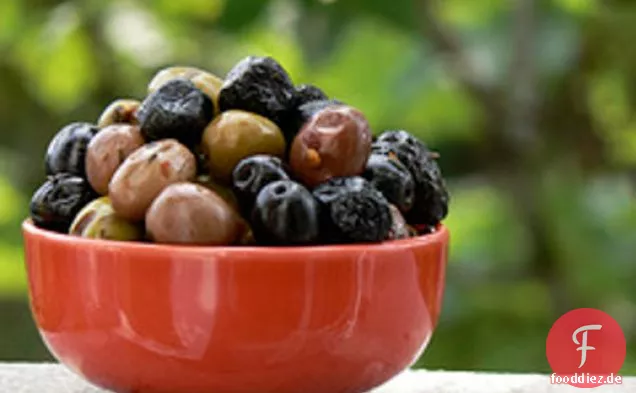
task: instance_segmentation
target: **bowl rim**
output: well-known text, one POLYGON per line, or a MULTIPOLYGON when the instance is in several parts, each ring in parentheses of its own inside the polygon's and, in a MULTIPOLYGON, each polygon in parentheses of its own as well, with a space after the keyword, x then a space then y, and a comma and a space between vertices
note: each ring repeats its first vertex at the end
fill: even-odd
POLYGON ((22 223, 23 238, 37 238, 67 246, 83 246, 95 249, 106 249, 111 250, 115 248, 131 251, 161 252, 177 252, 201 254, 205 252, 279 254, 283 252, 287 254, 305 254, 315 252, 329 252, 333 253, 350 252, 358 253, 367 252, 406 249, 425 246, 436 243, 447 243, 449 236, 448 228, 440 223, 436 228, 435 232, 410 238, 374 243, 338 244, 299 246, 217 246, 194 245, 164 244, 110 240, 102 240, 86 238, 56 232, 37 227, 30 218, 25 218, 22 223))

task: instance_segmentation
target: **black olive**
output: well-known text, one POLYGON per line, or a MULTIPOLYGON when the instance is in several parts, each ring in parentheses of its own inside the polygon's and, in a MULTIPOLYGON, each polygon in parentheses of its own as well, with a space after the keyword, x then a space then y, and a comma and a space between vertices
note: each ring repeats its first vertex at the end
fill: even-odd
POLYGON ((354 243, 379 242, 387 239, 392 228, 393 222, 389 203, 380 191, 362 177, 350 177, 332 178, 313 189, 313 195, 319 203, 321 216, 322 240, 327 243, 354 243))
POLYGON ((306 85, 300 85, 295 88, 295 97, 294 99, 295 103, 295 107, 298 107, 312 101, 328 100, 328 96, 320 89, 313 85, 304 84, 306 85))
POLYGON ((215 107, 210 99, 190 81, 184 78, 176 78, 166 83, 147 97, 138 110, 137 117, 143 137, 150 142, 165 139, 174 139, 193 149, 200 141, 204 130, 213 117, 215 107))
POLYGON ((415 199, 412 207, 405 216, 409 224, 414 225, 425 224, 431 226, 435 226, 447 216, 450 202, 450 196, 443 176, 436 160, 437 155, 429 150, 427 146, 413 135, 404 130, 389 130, 378 136, 377 140, 372 146, 373 154, 387 155, 397 158, 410 172, 415 184, 415 199))
POLYGON ((41 228, 63 233, 68 233, 71 225, 75 217, 83 207, 98 197, 96 193, 90 186, 87 180, 83 178, 65 173, 61 173, 50 177, 34 194, 30 203, 30 211, 31 217, 35 225, 41 228))
POLYGON ((250 56, 238 62, 228 74, 219 95, 219 103, 221 111, 226 111, 232 109, 238 109, 258 114, 269 119, 282 128, 286 125, 286 120, 290 110, 294 106, 295 89, 290 77, 280 64, 270 57, 260 57, 250 56))
POLYGON ((67 173, 86 178, 85 163, 87 148, 89 143, 99 130, 96 126, 88 123, 72 123, 61 129, 54 137, 49 144, 45 158, 46 174, 50 176, 62 173, 67 173))

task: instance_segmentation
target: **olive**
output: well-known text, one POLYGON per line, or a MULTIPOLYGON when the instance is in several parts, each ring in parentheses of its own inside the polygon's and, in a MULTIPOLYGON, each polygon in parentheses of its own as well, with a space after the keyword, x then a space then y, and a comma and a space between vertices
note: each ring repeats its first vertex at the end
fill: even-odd
POLYGON ((145 145, 135 151, 122 163, 113 176, 109 185, 109 194, 114 210, 122 217, 132 221, 142 221, 147 210, 155 198, 160 194, 163 189, 171 184, 191 180, 196 176, 196 160, 193 154, 184 146, 173 139, 167 139, 145 145))
POLYGON ((322 100, 304 101, 298 98, 296 105, 290 113, 287 124, 283 130, 289 148, 290 148, 294 139, 302 127, 317 113, 328 107, 341 106, 346 104, 338 100, 322 100))
POLYGON ((380 242, 388 239, 393 223, 389 203, 380 191, 364 178, 357 176, 332 178, 321 184, 313 190, 313 195, 320 205, 322 241, 328 243, 345 243, 380 242))
POLYGON ((147 97, 141 105, 137 113, 137 117, 140 123, 141 131, 146 141, 154 141, 164 139, 175 139, 191 149, 200 143, 203 131, 212 119, 214 110, 212 101, 189 80, 182 78, 177 78, 167 82, 147 97))
POLYGON ((328 96, 319 88, 313 85, 303 84, 305 85, 300 85, 295 88, 294 96, 295 106, 299 107, 309 102, 313 101, 328 100, 328 96))
POLYGON ((145 221, 148 235, 151 240, 160 243, 213 245, 228 245, 236 243, 242 234, 239 215, 222 198, 212 191, 198 184, 185 182, 173 184, 165 188, 154 201, 148 210, 145 221))
POLYGON ((412 229, 409 228, 406 221, 403 216, 400 210, 394 205, 390 203, 389 207, 391 215, 392 223, 390 231, 389 230, 388 240, 404 239, 407 238, 412 237, 412 229))
POLYGON ((255 113, 265 117, 277 124, 280 129, 285 127, 289 111, 293 107, 295 89, 290 77, 283 67, 276 61, 270 57, 263 57, 249 56, 237 63, 227 75, 219 95, 219 103, 221 111, 227 111, 233 109, 237 109, 255 113))
POLYGON ((49 176, 46 182, 39 187, 32 197, 29 208, 31 217, 35 225, 41 228, 63 233, 67 233, 72 222, 77 214, 84 206, 97 197, 96 193, 91 188, 88 182, 84 179, 80 177, 64 173, 49 176))
POLYGON ((290 153, 290 164, 293 174, 309 187, 314 187, 333 177, 344 177, 360 175, 364 170, 371 151, 371 133, 368 122, 360 111, 351 107, 342 105, 343 106, 329 106, 315 114, 311 119, 301 130, 294 140, 290 153))
POLYGON ((157 90, 167 82, 179 77, 187 79, 194 83, 195 86, 210 98, 214 105, 215 110, 215 114, 219 114, 218 96, 223 84, 222 79, 210 73, 195 67, 169 67, 159 71, 152 79, 148 87, 148 92, 151 94, 157 90))
POLYGON ((389 201, 400 209, 400 211, 406 213, 412 208, 415 196, 415 184, 412 176, 408 169, 394 156, 387 154, 380 154, 372 152, 370 155, 364 172, 362 176, 372 183, 372 185, 382 192, 389 201))
POLYGON ((411 173, 415 186, 415 196, 413 206, 405 215, 408 223, 414 225, 425 224, 434 227, 447 216, 450 202, 450 197, 444 177, 437 162, 438 154, 429 150, 425 144, 412 134, 404 130, 391 130, 381 133, 372 147, 374 154, 388 155, 398 159, 411 173))
POLYGON ((115 124, 126 124, 137 125, 138 123, 136 116, 136 113, 141 103, 137 100, 131 99, 118 99, 113 102, 107 107, 99 118, 97 125, 100 129, 115 124))
POLYGON ((101 195, 106 195, 108 192, 108 185, 115 172, 128 156, 144 144, 144 141, 138 126, 119 124, 115 124, 102 129, 90 142, 87 149, 86 160, 86 175, 88 180, 95 191, 101 195))
POLYGON ((260 115, 239 110, 231 110, 222 113, 207 127, 204 133, 202 143, 208 157, 211 174, 215 179, 225 184, 230 183, 233 170, 240 161, 246 157, 258 154, 266 154, 283 158, 285 150, 285 141, 281 131, 273 122, 260 115))
POLYGON ((242 220, 243 227, 242 231, 242 235, 241 235, 236 243, 237 245, 246 246, 252 246, 257 245, 257 242, 254 236, 254 234, 249 224, 246 220, 242 220))
POLYGON ((197 144, 192 150, 193 154, 194 154, 197 161, 197 176, 206 177, 210 175, 209 160, 207 154, 202 144, 197 144))
POLYGON ((85 161, 87 146, 100 129, 91 124, 85 123, 72 123, 62 128, 54 137, 49 144, 47 150, 45 159, 46 175, 53 175, 61 173, 67 173, 85 178, 85 161))
POLYGON ((108 197, 101 197, 91 202, 82 209, 77 215, 72 224, 69 232, 72 235, 88 238, 127 241, 135 241, 144 239, 144 231, 143 226, 127 221, 116 214, 108 197))
POLYGON ((238 210, 239 204, 235 195, 231 188, 221 185, 216 182, 209 176, 200 176, 196 179, 196 183, 201 185, 206 188, 214 192, 226 201, 229 205, 238 210))
POLYGON ((237 198, 242 213, 247 216, 251 214, 254 203, 258 195, 263 188, 270 183, 280 180, 289 180, 288 171, 283 161, 277 157, 257 154, 248 157, 240 161, 233 171, 232 187, 237 198))
POLYGON ((310 191, 300 184, 291 180, 278 180, 267 185, 261 190, 256 199, 251 217, 252 227, 255 238, 260 244, 277 245, 299 245, 316 243, 319 239, 320 231, 320 212, 318 203, 310 191))

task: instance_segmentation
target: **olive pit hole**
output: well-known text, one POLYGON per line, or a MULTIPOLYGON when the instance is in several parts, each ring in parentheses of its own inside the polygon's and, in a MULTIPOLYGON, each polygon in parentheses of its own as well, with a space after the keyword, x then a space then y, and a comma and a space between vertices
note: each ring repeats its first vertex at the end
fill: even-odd
POLYGON ((237 183, 247 183, 251 181, 254 175, 254 172, 253 167, 248 166, 244 166, 239 169, 239 170, 237 174, 237 180, 236 178, 237 183))
POLYGON ((280 196, 285 194, 287 191, 288 187, 284 184, 279 184, 275 186, 272 191, 274 195, 280 196))

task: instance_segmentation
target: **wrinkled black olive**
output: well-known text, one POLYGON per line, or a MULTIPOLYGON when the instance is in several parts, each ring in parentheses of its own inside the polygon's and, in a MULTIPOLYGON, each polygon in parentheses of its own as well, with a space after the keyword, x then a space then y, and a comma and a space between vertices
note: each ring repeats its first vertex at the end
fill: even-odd
POLYGON ((280 64, 270 57, 260 57, 250 56, 238 62, 228 74, 219 95, 219 103, 221 111, 237 109, 258 114, 271 120, 281 128, 285 125, 288 114, 294 103, 294 86, 288 74, 280 64))
POLYGON ((412 208, 415 197, 415 183, 411 174, 407 168, 395 157, 389 155, 375 154, 371 154, 367 161, 365 170, 362 176, 368 180, 375 188, 382 192, 385 197, 403 213, 407 212, 412 208))
POLYGON ((373 154, 388 155, 395 157, 409 170, 415 183, 415 200, 412 208, 405 216, 409 224, 416 225, 424 224, 434 226, 447 217, 450 200, 450 196, 439 166, 436 161, 437 155, 429 150, 427 146, 413 135, 404 130, 390 130, 381 134, 372 146, 373 154))
POLYGON ((294 99, 295 107, 299 107, 309 102, 315 101, 319 101, 328 100, 328 96, 322 90, 317 87, 313 85, 308 85, 306 84, 295 87, 295 95, 294 99))
POLYGON ((362 177, 354 176, 355 177, 333 178, 315 188, 313 194, 320 206, 321 217, 322 241, 329 243, 352 243, 379 242, 388 238, 393 224, 389 203, 383 195, 362 177))
POLYGON ((415 202, 411 210, 407 213, 406 218, 410 224, 426 224, 430 226, 435 226, 447 217, 449 209, 450 198, 445 181, 443 177, 439 166, 432 155, 425 155, 412 165, 412 172, 415 182, 416 187, 415 202))
POLYGON ((185 145, 192 148, 200 142, 204 129, 213 118, 214 108, 212 101, 189 80, 182 78, 176 78, 166 83, 147 97, 139 108, 137 115, 143 137, 148 142, 166 139, 175 139, 185 145))
POLYGON ((87 148, 89 143, 99 130, 96 126, 88 123, 72 123, 62 128, 54 137, 49 144, 46 154, 45 161, 45 169, 47 175, 55 175, 61 173, 67 173, 86 178, 85 163, 87 148))
POLYGON ((33 195, 30 204, 30 211, 31 217, 35 225, 41 228, 63 233, 67 233, 74 219, 84 206, 98 197, 97 193, 90 187, 88 181, 78 176, 74 176, 69 174, 62 173, 49 177, 47 180, 33 195))

